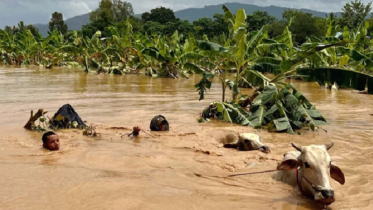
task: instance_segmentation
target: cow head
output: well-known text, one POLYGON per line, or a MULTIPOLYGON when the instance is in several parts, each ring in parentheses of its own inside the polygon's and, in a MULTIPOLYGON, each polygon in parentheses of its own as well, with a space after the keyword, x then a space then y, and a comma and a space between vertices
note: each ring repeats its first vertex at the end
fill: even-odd
POLYGON ((286 159, 278 165, 277 170, 291 170, 299 168, 298 179, 301 186, 297 185, 301 188, 302 193, 320 202, 324 205, 329 205, 335 201, 334 195, 334 191, 331 186, 329 180, 329 176, 343 185, 345 182, 345 178, 343 173, 340 168, 332 163, 329 155, 327 151, 332 147, 334 143, 332 142, 325 145, 313 145, 300 147, 292 143, 293 147, 300 152, 300 154, 297 159, 289 158, 291 159, 286 159))
POLYGON ((244 133, 239 135, 239 144, 238 146, 240 150, 248 151, 251 150, 259 150, 265 153, 269 153, 270 151, 269 147, 265 145, 259 140, 259 136, 257 134, 249 133, 244 133))

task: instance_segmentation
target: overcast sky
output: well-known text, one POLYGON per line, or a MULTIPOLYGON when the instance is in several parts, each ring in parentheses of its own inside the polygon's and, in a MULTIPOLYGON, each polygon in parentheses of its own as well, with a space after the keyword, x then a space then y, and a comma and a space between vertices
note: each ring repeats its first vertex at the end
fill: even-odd
MULTIPOLYGON (((0 0, 0 28, 4 28, 7 25, 15 25, 22 20, 27 24, 44 23, 44 24, 49 22, 52 13, 56 11, 62 12, 64 19, 90 12, 98 7, 99 0, 0 0)), ((239 2, 249 4, 254 4, 260 6, 267 6, 272 5, 295 8, 306 8, 326 12, 335 11, 340 11, 344 4, 351 1, 349 0, 127 0, 131 3, 136 14, 145 12, 157 7, 162 6, 170 8, 176 11, 182 9, 193 7, 202 7, 206 5, 214 5, 229 2, 239 2)), ((371 1, 365 0, 361 0, 366 4, 371 1)))

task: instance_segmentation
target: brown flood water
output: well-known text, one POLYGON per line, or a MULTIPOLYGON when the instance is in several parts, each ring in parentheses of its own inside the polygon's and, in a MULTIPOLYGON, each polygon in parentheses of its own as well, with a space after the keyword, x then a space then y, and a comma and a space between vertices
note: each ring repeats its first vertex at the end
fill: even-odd
POLYGON ((226 178, 212 177, 231 174, 275 169, 283 154, 292 149, 290 142, 295 142, 300 145, 321 144, 334 141, 335 145, 329 152, 332 159, 345 173, 346 184, 342 186, 335 181, 330 181, 336 193, 336 201, 329 209, 372 209, 373 189, 373 130, 373 96, 345 90, 334 92, 318 88, 314 83, 294 82, 296 87, 314 103, 330 123, 317 132, 302 131, 302 135, 276 134, 221 122, 197 123, 198 114, 209 103, 220 98, 220 86, 215 83, 203 101, 198 101, 198 95, 193 86, 197 78, 185 79, 154 79, 141 75, 118 76, 87 74, 71 69, 58 69, 48 70, 0 67, 0 209, 9 210, 61 209, 66 210, 99 210, 132 209, 141 210, 242 209, 264 209, 289 210, 320 209, 320 206, 300 196, 297 189, 272 179, 272 173, 226 178), (27 131, 22 128, 28 118, 31 109, 45 108, 50 118, 62 104, 70 103, 84 120, 95 124, 101 137, 95 139, 83 136, 80 131, 60 131, 61 152, 47 152, 41 149, 41 133, 27 131), (218 138, 231 131, 257 133, 272 151, 269 155, 256 151, 243 152, 222 148, 218 138), (138 125, 148 132, 151 118, 158 114, 165 115, 170 124, 170 131, 165 133, 151 133, 157 137, 151 137, 143 133, 135 140, 120 137, 130 130, 112 130, 112 126, 132 127, 138 125))

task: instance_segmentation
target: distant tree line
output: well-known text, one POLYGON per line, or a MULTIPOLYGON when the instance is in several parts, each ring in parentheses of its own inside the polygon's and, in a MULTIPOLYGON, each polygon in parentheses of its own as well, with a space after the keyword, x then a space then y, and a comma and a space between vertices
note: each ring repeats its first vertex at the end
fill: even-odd
MULTIPOLYGON (((219 42, 219 37, 228 34, 228 27, 223 14, 216 14, 211 18, 201 18, 191 23, 186 20, 181 20, 175 16, 174 12, 170 8, 160 7, 156 8, 142 14, 140 18, 135 17, 131 3, 120 0, 101 0, 98 8, 91 13, 90 18, 90 23, 84 25, 79 33, 90 38, 97 30, 102 31, 102 37, 111 36, 108 26, 115 26, 120 30, 124 30, 126 26, 125 21, 129 18, 133 32, 140 32, 150 34, 160 34, 170 36, 176 30, 187 38, 189 33, 193 33, 197 39, 203 39, 205 36, 214 41, 219 42)), ((274 37, 280 35, 291 19, 292 23, 289 29, 293 36, 293 40, 295 44, 302 44, 308 38, 316 38, 321 39, 325 36, 327 29, 327 18, 316 17, 309 13, 288 9, 282 15, 282 19, 278 20, 266 12, 262 11, 256 11, 252 14, 247 15, 247 31, 252 32, 259 30, 265 25, 270 25, 269 36, 274 37)), ((332 13, 328 14, 338 23, 341 32, 345 27, 352 29, 357 27, 367 19, 370 22, 369 33, 373 30, 373 16, 369 16, 371 9, 371 3, 365 4, 358 0, 353 0, 345 5, 342 9, 342 17, 337 17, 332 13)), ((68 32, 68 28, 61 13, 54 12, 48 26, 51 34, 55 29, 65 36, 68 32)), ((9 34, 14 34, 28 29, 35 35, 39 33, 33 25, 24 25, 22 20, 17 26, 6 26, 5 29, 9 34)))

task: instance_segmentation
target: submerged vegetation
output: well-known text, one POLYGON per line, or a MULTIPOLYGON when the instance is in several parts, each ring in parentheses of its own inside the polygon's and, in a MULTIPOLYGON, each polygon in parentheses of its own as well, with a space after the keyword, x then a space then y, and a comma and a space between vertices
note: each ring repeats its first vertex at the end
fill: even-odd
MULTIPOLYGON (((87 72, 114 74, 138 73, 141 71, 152 77, 167 77, 172 78, 187 77, 191 74, 198 74, 202 78, 195 86, 202 101, 215 76, 219 79, 222 89, 222 100, 213 103, 203 111, 202 118, 213 117, 233 123, 260 128, 266 127, 271 131, 294 133, 294 130, 307 126, 312 130, 327 122, 313 105, 285 79, 294 77, 317 82, 321 85, 337 83, 341 87, 353 88, 361 91, 367 89, 369 93, 373 93, 373 71, 372 42, 368 36, 369 22, 362 19, 359 24, 347 22, 343 29, 340 25, 345 19, 338 20, 332 13, 325 21, 325 35, 304 37, 303 44, 299 44, 299 36, 293 38, 294 24, 298 24, 297 18, 303 17, 297 12, 287 12, 284 16, 287 21, 280 23, 284 26, 281 32, 274 33, 274 18, 266 18, 268 25, 250 25, 255 18, 255 14, 247 16, 244 10, 240 9, 234 15, 227 7, 223 6, 224 15, 215 15, 214 29, 225 32, 217 36, 207 35, 202 30, 207 20, 202 20, 197 23, 200 34, 192 32, 191 28, 185 27, 188 23, 178 20, 165 8, 154 9, 151 13, 144 13, 142 17, 147 32, 137 31, 138 23, 132 18, 133 12, 131 4, 122 4, 121 10, 126 11, 124 16, 108 15, 112 5, 109 0, 102 0, 99 9, 91 14, 92 23, 84 28, 81 32, 73 31, 61 33, 55 25, 51 26, 52 32, 45 38, 26 27, 14 33, 8 30, 0 30, 0 63, 8 65, 35 65, 51 68, 55 66, 79 66, 87 72), (102 27, 102 20, 121 18, 121 23, 102 27), (241 94, 240 88, 255 88, 253 95, 248 96, 241 94), (165 15, 179 24, 174 31, 165 18, 165 15), (162 24, 168 25, 167 33, 156 33, 162 28, 162 24), (226 91, 228 87, 233 95, 227 98, 226 91), (99 29, 91 35, 91 29, 99 29), (157 24, 151 23, 158 18, 157 24), (266 76, 267 72, 273 76, 266 76)), ((369 10, 370 6, 359 5, 369 10)), ((60 20, 59 25, 65 26, 60 20)))

